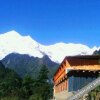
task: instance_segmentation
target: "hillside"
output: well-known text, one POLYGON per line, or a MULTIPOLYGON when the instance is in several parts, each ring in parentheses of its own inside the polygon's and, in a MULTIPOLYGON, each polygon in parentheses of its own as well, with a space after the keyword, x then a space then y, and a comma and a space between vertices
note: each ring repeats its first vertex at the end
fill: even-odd
POLYGON ((57 69, 58 65, 58 64, 52 61, 51 61, 49 57, 45 55, 45 56, 42 57, 44 58, 33 57, 28 55, 22 54, 24 55, 21 54, 13 53, 8 55, 2 60, 2 61, 6 68, 9 68, 14 70, 22 77, 26 76, 24 75, 29 75, 35 77, 37 77, 37 73, 38 73, 42 65, 46 65, 48 68, 50 73, 49 76, 50 77, 52 78, 53 74, 54 74, 56 69, 57 69))
POLYGON ((99 50, 95 50, 93 53, 93 55, 100 55, 100 48, 99 50))
POLYGON ((19 89, 20 88, 22 79, 21 79, 19 75, 12 70, 7 68, 5 68, 5 67, 0 60, 0 100, 1 100, 2 97, 9 96, 15 93, 16 94, 17 93, 17 89, 19 89))

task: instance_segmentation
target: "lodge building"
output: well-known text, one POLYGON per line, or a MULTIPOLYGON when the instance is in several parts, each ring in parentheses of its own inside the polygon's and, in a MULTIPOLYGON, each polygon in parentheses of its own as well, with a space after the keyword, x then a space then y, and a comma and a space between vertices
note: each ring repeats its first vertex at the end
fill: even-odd
POLYGON ((80 89, 86 85, 90 82, 96 79, 100 74, 99 75, 100 71, 100 56, 90 55, 81 56, 83 55, 79 56, 71 56, 65 57, 65 58, 62 63, 61 63, 59 67, 54 75, 53 79, 54 83, 54 98, 56 98, 56 100, 62 99, 60 100, 62 100, 66 98, 71 95, 72 95, 80 89))

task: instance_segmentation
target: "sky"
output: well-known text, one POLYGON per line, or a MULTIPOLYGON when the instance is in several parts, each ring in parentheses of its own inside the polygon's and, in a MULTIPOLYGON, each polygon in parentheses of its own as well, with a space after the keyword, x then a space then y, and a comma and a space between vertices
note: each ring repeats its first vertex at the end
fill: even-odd
POLYGON ((0 34, 3 33, 13 30, 17 31, 18 32, 22 35, 29 35, 35 40, 41 43, 41 44, 48 45, 60 42, 69 43, 79 43, 87 45, 90 47, 96 46, 100 46, 100 4, 100 0, 0 0, 0 34))

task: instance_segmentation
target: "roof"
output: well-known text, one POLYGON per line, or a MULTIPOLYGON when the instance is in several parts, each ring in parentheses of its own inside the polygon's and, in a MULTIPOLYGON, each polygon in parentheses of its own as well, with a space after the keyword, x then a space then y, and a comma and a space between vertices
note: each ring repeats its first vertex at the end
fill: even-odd
POLYGON ((70 65, 73 66, 87 65, 100 65, 100 55, 78 55, 76 56, 66 56, 58 68, 55 74, 53 75, 55 75, 63 63, 67 60, 70 65))
POLYGON ((100 59, 100 55, 79 55, 75 56, 68 56, 64 57, 67 59, 68 58, 76 59, 74 58, 85 59, 83 58, 88 59, 100 59))
POLYGON ((65 57, 64 61, 66 59, 71 66, 85 65, 100 65, 100 55, 80 55, 76 56, 69 56, 65 57))

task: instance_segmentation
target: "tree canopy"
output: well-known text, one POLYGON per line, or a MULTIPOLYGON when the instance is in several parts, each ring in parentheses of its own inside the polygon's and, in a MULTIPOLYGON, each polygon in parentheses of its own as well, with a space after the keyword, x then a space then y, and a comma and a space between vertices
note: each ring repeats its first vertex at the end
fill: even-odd
POLYGON ((4 66, 1 62, 0 64, 0 100, 49 100, 52 95, 52 90, 51 92, 52 86, 52 85, 49 80, 49 75, 48 77, 49 72, 48 68, 44 65, 43 64, 40 70, 38 74, 37 72, 37 77, 38 78, 34 79, 28 75, 26 75, 23 79, 21 78, 20 77, 17 73, 10 69, 4 67, 4 66))

